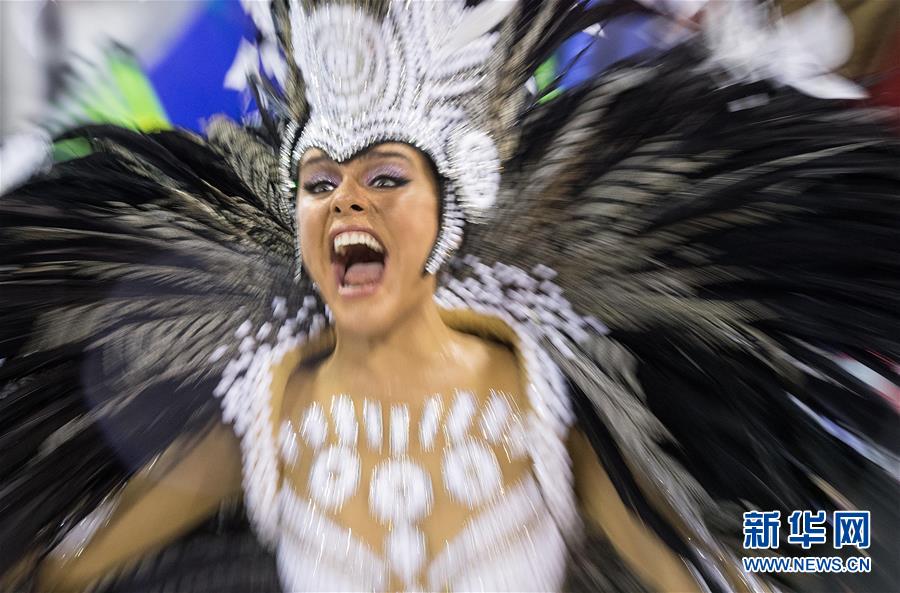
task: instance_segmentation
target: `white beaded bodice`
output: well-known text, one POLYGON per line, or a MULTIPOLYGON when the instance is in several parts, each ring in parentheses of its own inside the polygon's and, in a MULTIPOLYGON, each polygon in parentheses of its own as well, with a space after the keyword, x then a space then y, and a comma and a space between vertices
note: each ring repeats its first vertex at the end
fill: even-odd
POLYGON ((283 421, 279 441, 286 478, 280 494, 282 524, 277 556, 285 588, 291 591, 483 590, 496 591, 554 590, 562 584, 565 550, 561 531, 545 505, 531 469, 527 444, 526 414, 511 395, 491 390, 484 398, 467 390, 424 398, 421 404, 396 403, 386 406, 371 400, 355 401, 347 395, 334 395, 329 402, 311 402, 296 418, 283 421))
POLYGON ((566 441, 572 414, 560 372, 526 332, 516 331, 512 320, 454 311, 456 329, 476 329, 482 323, 500 333, 518 355, 524 393, 512 395, 492 388, 481 394, 466 389, 417 397, 394 403, 336 393, 318 401, 304 401, 298 410, 280 409, 289 374, 301 360, 309 338, 287 338, 272 349, 258 349, 244 374, 229 385, 223 396, 224 414, 242 440, 245 504, 252 523, 261 540, 275 549, 285 591, 550 591, 562 588, 567 560, 566 542, 579 526, 566 441))

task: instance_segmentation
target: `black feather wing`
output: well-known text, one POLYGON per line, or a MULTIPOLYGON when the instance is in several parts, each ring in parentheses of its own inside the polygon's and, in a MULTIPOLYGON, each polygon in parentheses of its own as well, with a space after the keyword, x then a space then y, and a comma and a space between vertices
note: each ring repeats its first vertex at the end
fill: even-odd
MULTIPOLYGON (((675 547, 702 568, 709 583, 728 589, 741 572, 735 563, 741 552, 741 512, 749 509, 778 510, 859 508, 873 511, 872 575, 831 575, 841 586, 888 591, 898 587, 896 491, 900 437, 897 401, 851 372, 845 358, 874 371, 896 388, 900 329, 900 142, 883 131, 877 114, 810 98, 765 84, 719 86, 714 72, 701 72, 702 52, 687 45, 654 62, 622 66, 593 83, 534 110, 526 117, 518 155, 506 167, 497 218, 469 232, 468 249, 483 260, 552 267, 564 294, 580 314, 594 316, 610 329, 605 335, 567 336, 547 326, 548 345, 569 377, 583 425, 626 499, 675 547), (648 483, 652 498, 664 498, 679 520, 665 522, 646 501, 648 483), (643 476, 644 489, 637 489, 631 475, 643 476)), ((797 582, 801 589, 840 586, 797 582)))
POLYGON ((48 172, 0 198, 0 359, 0 427, 0 575, 28 553, 42 554, 131 475, 180 437, 201 433, 219 418, 219 406, 212 394, 225 365, 238 352, 240 327, 256 327, 292 309, 291 295, 304 293, 293 281, 293 230, 268 171, 274 171, 274 148, 263 137, 220 120, 208 141, 179 131, 146 135, 110 126, 83 127, 67 136, 87 140, 93 148, 88 156, 57 164, 48 172))

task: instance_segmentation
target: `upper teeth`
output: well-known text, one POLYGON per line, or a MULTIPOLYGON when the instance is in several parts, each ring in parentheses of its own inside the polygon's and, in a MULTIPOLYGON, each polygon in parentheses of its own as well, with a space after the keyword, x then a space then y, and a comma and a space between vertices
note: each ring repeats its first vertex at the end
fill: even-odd
POLYGON ((370 234, 366 232, 354 232, 343 232, 335 236, 334 241, 334 249, 337 254, 342 255, 345 251, 347 247, 355 245, 364 245, 376 252, 383 253, 384 249, 382 245, 370 234))

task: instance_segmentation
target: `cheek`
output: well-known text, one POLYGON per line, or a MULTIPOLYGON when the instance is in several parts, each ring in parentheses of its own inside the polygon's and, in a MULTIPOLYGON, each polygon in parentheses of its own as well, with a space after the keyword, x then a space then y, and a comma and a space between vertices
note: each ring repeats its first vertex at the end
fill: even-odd
POLYGON ((299 201, 297 208, 297 216, 296 223, 299 235, 301 252, 305 268, 310 269, 315 269, 317 264, 321 262, 321 239, 325 223, 324 209, 316 207, 314 203, 299 201))
POLYGON ((416 267, 420 267, 430 253, 436 239, 438 231, 438 213, 436 205, 424 201, 404 210, 398 220, 398 226, 401 230, 400 236, 406 245, 405 251, 409 253, 412 262, 416 267))

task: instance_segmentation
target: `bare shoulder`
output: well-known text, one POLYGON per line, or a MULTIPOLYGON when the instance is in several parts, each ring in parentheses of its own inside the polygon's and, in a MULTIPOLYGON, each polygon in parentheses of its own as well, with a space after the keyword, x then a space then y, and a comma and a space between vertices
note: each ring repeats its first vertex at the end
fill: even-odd
POLYGON ((314 367, 298 366, 291 374, 286 385, 286 403, 293 403, 293 400, 300 394, 308 392, 311 386, 315 384, 318 373, 318 367, 314 367))
POLYGON ((474 374, 483 378, 484 387, 492 389, 498 389, 512 393, 522 393, 523 382, 521 374, 521 366, 515 350, 511 345, 487 338, 469 335, 466 339, 466 349, 471 354, 474 374))
POLYGON ((326 354, 307 359, 303 361, 290 371, 285 387, 281 409, 288 413, 304 405, 314 398, 318 390, 324 361, 328 358, 326 354))
POLYGON ((519 362, 515 350, 510 345, 503 343, 490 340, 483 340, 488 362, 492 368, 500 368, 507 372, 518 374, 519 368, 519 362))

